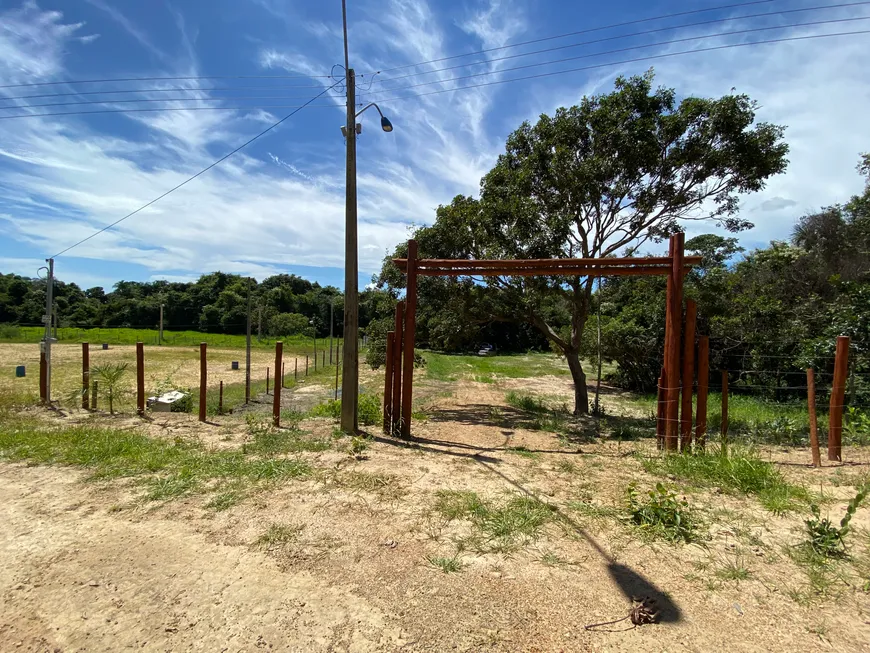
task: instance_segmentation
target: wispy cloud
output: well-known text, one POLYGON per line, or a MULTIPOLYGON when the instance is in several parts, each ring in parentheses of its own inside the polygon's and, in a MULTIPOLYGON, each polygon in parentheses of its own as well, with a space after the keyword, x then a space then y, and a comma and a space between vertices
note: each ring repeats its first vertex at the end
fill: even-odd
POLYGON ((86 0, 88 3, 106 13, 109 17, 119 25, 139 43, 143 47, 158 59, 164 62, 168 60, 168 56, 159 48, 155 45, 144 31, 137 26, 129 19, 117 8, 109 4, 103 0, 86 0))

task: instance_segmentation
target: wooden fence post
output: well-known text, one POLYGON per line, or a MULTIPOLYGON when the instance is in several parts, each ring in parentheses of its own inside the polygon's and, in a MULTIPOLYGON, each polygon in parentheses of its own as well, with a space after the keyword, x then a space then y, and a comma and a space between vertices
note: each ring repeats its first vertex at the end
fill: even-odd
POLYGON ((200 382, 199 405, 199 422, 206 422, 207 393, 207 343, 201 341, 200 346, 200 382))
POLYGON ((663 366, 658 382, 656 431, 657 449, 662 449, 664 445, 664 439, 666 430, 665 426, 666 412, 666 395, 667 375, 666 370, 663 366))
POLYGON ((728 416, 728 377, 727 370, 722 370, 721 373, 722 392, 721 397, 721 436, 723 453, 727 451, 728 416))
POLYGON ((144 342, 136 342, 136 349, 137 373, 137 413, 141 416, 145 416, 145 384, 144 380, 145 376, 144 371, 144 342))
POLYGON ((219 402, 218 411, 219 415, 223 415, 223 381, 221 380, 219 384, 219 402))
POLYGON ((810 434, 810 443, 813 466, 817 468, 821 466, 821 461, 818 436, 816 408, 814 370, 810 368, 806 370, 808 387, 807 392, 810 434))
POLYGON ((693 431, 692 407, 693 401, 693 382, 695 363, 694 358, 695 336, 697 313, 697 306, 695 301, 687 299, 683 348, 682 392, 681 413, 681 442, 680 446, 681 450, 688 450, 691 446, 693 431))
POLYGON ((698 342, 697 381, 698 385, 697 398, 696 430, 695 437, 697 446, 703 449, 706 442, 707 420, 708 387, 709 379, 709 336, 700 336, 698 342))
POLYGON ((268 366, 266 369, 266 395, 270 394, 269 393, 270 379, 270 369, 268 366))
MULTIPOLYGON (((275 384, 273 399, 273 423, 276 428, 280 425, 281 390, 283 384, 276 383, 275 384)), ((283 341, 276 341, 275 362, 276 370, 282 367, 283 353, 283 341)))
POLYGON ((405 319, 403 365, 402 414, 401 435, 406 438, 410 437, 411 431, 411 419, 413 394, 413 377, 415 357, 414 353, 416 320, 417 286, 417 256, 418 248, 416 240, 412 239, 408 241, 405 319))
POLYGON ((398 435, 400 430, 401 418, 402 376, 402 358, 405 303, 403 300, 397 303, 395 314, 392 367, 392 419, 391 433, 398 435))
POLYGON ((83 341, 82 346, 82 408, 86 410, 89 408, 89 389, 90 385, 89 372, 89 343, 83 341))
POLYGON ((394 332, 390 331, 387 335, 385 366, 384 396, 383 401, 383 429, 385 433, 390 433, 392 426, 392 389, 393 375, 392 371, 393 359, 393 350, 394 332))
POLYGON ((834 461, 842 461, 842 446, 841 442, 845 394, 847 380, 849 347, 850 341, 849 336, 841 336, 837 338, 834 374, 831 392, 829 412, 828 459, 834 461))
POLYGON ((98 406, 98 381, 94 380, 92 384, 91 399, 91 410, 96 410, 98 406))

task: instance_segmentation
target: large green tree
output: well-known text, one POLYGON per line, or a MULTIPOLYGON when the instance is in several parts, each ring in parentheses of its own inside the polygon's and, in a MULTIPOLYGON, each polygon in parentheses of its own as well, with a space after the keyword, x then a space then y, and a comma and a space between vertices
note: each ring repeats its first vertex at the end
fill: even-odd
MULTIPOLYGON (((507 139, 505 152, 481 182, 480 200, 460 196, 437 212, 435 224, 417 231, 421 257, 518 259, 525 258, 595 258, 611 256, 649 240, 658 240, 680 229, 680 220, 709 220, 735 233, 752 225, 737 215, 739 195, 762 189, 767 178, 785 170, 787 147, 783 140, 783 127, 755 122, 755 103, 746 95, 729 95, 716 99, 686 97, 678 101, 675 89, 654 88, 652 71, 644 75, 617 79, 612 93, 584 97, 578 106, 558 109, 553 116, 542 115, 536 124, 524 123, 507 139)), ((483 320, 530 323, 565 356, 575 384, 575 413, 589 412, 586 377, 580 361, 581 343, 589 314, 594 279, 585 277, 495 277, 476 283, 451 280, 425 280, 419 291, 450 296, 452 310, 466 310, 468 323, 483 320), (558 328, 557 317, 567 312, 568 331, 558 328)), ((383 281, 399 281, 394 271, 384 270, 383 281)))

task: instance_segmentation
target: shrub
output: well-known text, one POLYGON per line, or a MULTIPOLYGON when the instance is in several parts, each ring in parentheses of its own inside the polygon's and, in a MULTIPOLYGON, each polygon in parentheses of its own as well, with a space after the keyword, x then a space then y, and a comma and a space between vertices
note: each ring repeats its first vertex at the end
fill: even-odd
POLYGON ((850 530, 850 522, 857 508, 867 495, 870 490, 870 482, 861 487, 855 497, 848 504, 846 514, 841 520, 839 528, 834 526, 829 518, 821 518, 819 507, 815 504, 811 505, 812 518, 805 521, 808 537, 808 543, 814 552, 824 557, 843 557, 845 553, 845 538, 850 530))
POLYGON ((689 509, 688 503, 685 499, 679 500, 674 492, 666 489, 661 483, 657 483, 654 490, 648 492, 648 499, 645 503, 640 501, 635 485, 633 482, 626 490, 628 515, 632 523, 659 537, 672 541, 679 541, 690 542, 697 539, 695 519, 689 509))

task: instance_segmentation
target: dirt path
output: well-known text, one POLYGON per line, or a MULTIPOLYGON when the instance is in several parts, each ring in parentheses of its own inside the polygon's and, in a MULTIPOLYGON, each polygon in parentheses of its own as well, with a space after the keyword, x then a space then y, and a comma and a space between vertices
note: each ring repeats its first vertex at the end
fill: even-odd
POLYGON ((351 651, 396 650, 402 646, 398 630, 378 609, 351 593, 324 585, 304 572, 278 572, 274 560, 245 548, 212 544, 181 522, 153 518, 138 523, 107 513, 106 506, 74 500, 85 495, 77 472, 47 468, 28 468, 4 465, 0 469, 0 601, 0 651, 115 651, 133 649, 159 651, 347 650, 351 651))

